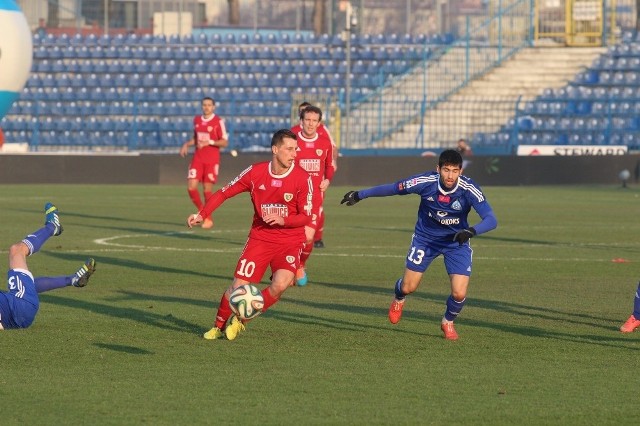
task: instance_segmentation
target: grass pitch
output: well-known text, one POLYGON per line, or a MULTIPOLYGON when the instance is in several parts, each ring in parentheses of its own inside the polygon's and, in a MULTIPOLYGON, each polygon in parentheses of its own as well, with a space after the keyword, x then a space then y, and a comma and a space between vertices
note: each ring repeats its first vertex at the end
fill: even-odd
POLYGON ((0 185, 0 250, 6 259, 8 246, 42 224, 44 202, 51 200, 59 206, 65 233, 53 239, 28 262, 35 275, 72 274, 88 255, 97 258, 97 271, 86 288, 66 288, 41 295, 41 308, 33 326, 26 330, 0 332, 2 425, 75 424, 486 424, 635 424, 637 409, 637 363, 640 347, 640 332, 624 336, 617 329, 631 312, 637 283, 640 247, 639 194, 638 188, 590 187, 484 187, 498 218, 499 228, 472 240, 475 264, 466 306, 456 324, 461 340, 445 342, 438 327, 450 286, 441 259, 433 263, 418 291, 408 297, 402 322, 394 326, 386 320, 394 281, 401 275, 419 200, 414 196, 368 199, 351 208, 338 205, 343 193, 352 188, 331 188, 325 203, 327 214, 324 249, 315 249, 308 266, 310 282, 305 288, 291 288, 270 311, 253 321, 236 341, 205 341, 201 336, 212 324, 220 296, 230 282, 237 258, 246 238, 252 213, 246 194, 229 201, 214 215, 216 224, 212 230, 186 229, 185 218, 194 211, 183 186, 126 186, 0 185))

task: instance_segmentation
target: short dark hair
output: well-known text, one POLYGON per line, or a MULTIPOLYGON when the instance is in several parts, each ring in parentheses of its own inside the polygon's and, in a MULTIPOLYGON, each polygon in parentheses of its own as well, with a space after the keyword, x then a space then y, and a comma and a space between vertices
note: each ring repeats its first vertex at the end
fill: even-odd
POLYGON ((213 101, 212 102, 215 106, 215 101, 212 97, 206 96, 208 97, 203 97, 202 102, 206 101, 207 100, 213 101))
POLYGON ((438 166, 442 167, 446 165, 450 165, 462 167, 463 161, 461 154, 457 151, 452 149, 447 149, 442 152, 439 157, 438 166))
POLYGON ((290 138, 296 140, 296 135, 288 129, 280 129, 273 134, 271 141, 271 146, 281 146, 285 138, 290 138))
POLYGON ((310 105, 306 107, 300 112, 300 119, 303 120, 305 115, 307 112, 311 112, 319 114, 319 119, 321 122, 322 118, 322 110, 316 106, 310 105))
POLYGON ((308 106, 312 106, 312 104, 306 101, 305 101, 300 104, 299 103, 298 109, 300 110, 307 107, 308 106))

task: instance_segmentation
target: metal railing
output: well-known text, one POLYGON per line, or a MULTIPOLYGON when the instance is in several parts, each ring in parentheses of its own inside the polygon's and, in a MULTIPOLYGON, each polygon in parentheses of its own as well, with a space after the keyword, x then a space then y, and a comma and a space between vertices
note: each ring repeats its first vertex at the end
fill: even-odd
POLYGON ((429 122, 428 112, 465 86, 473 79, 500 65, 503 60, 532 43, 532 0, 519 0, 508 4, 498 3, 496 14, 473 28, 470 17, 466 19, 465 35, 450 45, 431 51, 427 45, 424 50, 425 59, 405 74, 392 80, 353 108, 350 129, 342 129, 342 133, 351 131, 350 144, 344 148, 355 149, 389 145, 392 141, 407 148, 418 148, 432 145, 437 142, 427 129, 433 124, 429 122))

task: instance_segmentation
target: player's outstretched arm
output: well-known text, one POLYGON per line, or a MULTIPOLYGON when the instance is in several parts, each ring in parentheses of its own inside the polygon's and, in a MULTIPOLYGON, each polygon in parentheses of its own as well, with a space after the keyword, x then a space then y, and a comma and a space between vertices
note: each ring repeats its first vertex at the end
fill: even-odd
POLYGON ((359 196, 358 191, 349 191, 344 195, 343 199, 340 204, 345 204, 348 206, 352 206, 360 201, 361 199, 359 196))

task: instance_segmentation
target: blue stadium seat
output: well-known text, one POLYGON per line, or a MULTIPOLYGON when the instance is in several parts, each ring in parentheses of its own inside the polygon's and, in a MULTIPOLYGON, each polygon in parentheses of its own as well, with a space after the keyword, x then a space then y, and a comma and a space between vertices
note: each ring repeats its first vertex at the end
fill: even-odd
POLYGON ((278 35, 278 39, 277 43, 280 44, 288 44, 292 43, 291 37, 290 37, 288 33, 279 33, 278 35))
POLYGON ((309 64, 308 71, 308 72, 314 74, 318 74, 322 72, 323 70, 323 66, 319 60, 314 60, 309 64))
MULTIPOLYGON (((323 73, 319 73, 321 74, 315 74, 315 87, 325 87, 329 86, 329 80, 328 76, 323 73)), ((313 77, 311 80, 313 81, 313 77)))
POLYGON ((370 46, 365 46, 358 49, 357 48, 356 53, 355 58, 367 61, 372 60, 375 58, 375 51, 378 49, 374 49, 370 46))
POLYGON ((196 45, 197 46, 189 46, 189 47, 186 51, 186 57, 185 59, 193 62, 194 61, 201 60, 203 57, 203 55, 200 47, 196 45))
POLYGON ((178 73, 171 76, 171 85, 174 87, 183 87, 187 86, 187 82, 185 77, 182 73, 178 73))
POLYGON ((108 48, 103 50, 104 57, 108 59, 112 59, 119 58, 124 51, 125 51, 122 47, 110 46, 108 48))
POLYGON ((250 61, 249 64, 249 72, 257 74, 265 72, 264 70, 265 68, 261 61, 260 60, 256 60, 254 61, 250 61))
POLYGON ((238 59, 243 59, 248 61, 250 62, 259 59, 259 55, 257 47, 252 45, 250 45, 241 50, 241 57, 238 59))
POLYGON ((228 48, 223 48, 219 50, 220 55, 226 59, 235 60, 239 60, 244 58, 244 49, 239 46, 231 46, 227 49, 228 48))
POLYGON ((119 60, 113 60, 108 63, 107 66, 106 72, 113 74, 116 74, 121 73, 123 68, 119 60))
POLYGON ((117 88, 115 87, 106 87, 103 93, 105 101, 114 102, 120 99, 120 95, 117 88))
POLYGON ((359 60, 354 63, 353 63, 351 68, 351 72, 355 74, 365 74, 367 71, 367 65, 361 60, 359 60))
POLYGON ((165 61, 161 60, 155 61, 160 63, 159 69, 163 72, 171 73, 184 72, 185 72, 181 67, 182 61, 178 61, 174 59, 169 59, 171 60, 165 61))
POLYGON ((341 87, 345 84, 344 83, 343 75, 338 73, 328 74, 328 80, 327 85, 334 88, 341 87))
POLYGON ((160 46, 154 46, 156 45, 152 46, 149 46, 143 49, 139 49, 139 51, 142 55, 143 56, 137 59, 155 60, 160 59, 162 55, 162 51, 160 46))
POLYGON ((622 87, 618 97, 620 100, 633 101, 637 98, 636 92, 635 88, 631 87, 622 87))
POLYGON ((192 99, 192 91, 189 89, 185 87, 178 87, 180 88, 175 88, 175 99, 178 101, 191 101, 192 99))
POLYGON ((317 49, 313 46, 307 46, 302 48, 301 47, 300 52, 301 56, 304 61, 312 61, 317 59, 317 55, 316 51, 317 49))
POLYGON ((305 73, 309 71, 309 68, 306 62, 302 60, 292 60, 293 64, 293 72, 296 73, 300 74, 305 73))
POLYGON ((636 86, 640 84, 640 78, 638 74, 639 70, 635 70, 637 71, 630 71, 623 73, 623 79, 621 84, 626 85, 632 86, 636 86))
POLYGON ((201 56, 204 61, 209 61, 216 60, 217 58, 217 53, 215 48, 211 46, 207 46, 201 50, 201 56))
POLYGON ((272 59, 273 57, 273 50, 271 46, 262 46, 257 49, 256 53, 257 55, 257 59, 265 60, 268 59, 272 59))
POLYGON ((288 58, 287 53, 285 49, 282 45, 278 45, 271 48, 272 56, 274 60, 281 61, 285 60, 288 58))
POLYGON ((198 74, 196 73, 187 73, 189 74, 184 74, 185 82, 186 87, 193 88, 200 86, 200 78, 198 74))
POLYGON ((303 50, 305 50, 297 46, 293 46, 286 50, 286 54, 287 58, 288 59, 292 61, 300 61, 304 59, 304 55, 303 50))
POLYGON ((608 85, 613 83, 614 79, 615 72, 603 71, 599 72, 598 81, 599 84, 608 85))
POLYGON ((294 72, 294 68, 292 63, 288 60, 284 60, 279 63, 279 69, 277 72, 285 74, 293 73, 294 72))
POLYGON ((592 102, 588 101, 580 101, 582 102, 578 102, 575 106, 575 113, 577 114, 584 115, 591 114, 592 110, 592 102))

